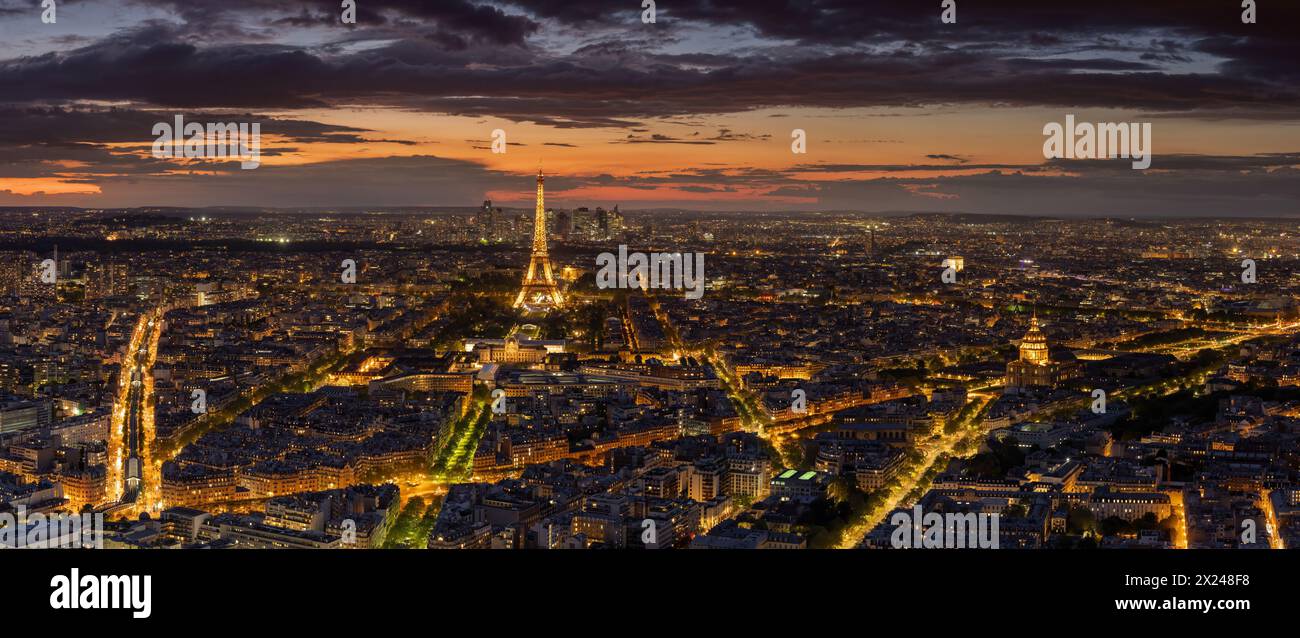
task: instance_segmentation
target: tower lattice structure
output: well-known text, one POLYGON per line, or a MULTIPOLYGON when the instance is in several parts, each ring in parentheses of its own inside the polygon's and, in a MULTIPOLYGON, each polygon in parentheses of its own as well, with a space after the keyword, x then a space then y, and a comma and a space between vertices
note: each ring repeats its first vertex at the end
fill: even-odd
POLYGON ((520 291, 514 303, 514 307, 525 307, 531 310, 543 310, 561 306, 564 300, 553 275, 551 262, 548 255, 546 214, 544 203, 544 177, 540 169, 537 176, 536 203, 533 242, 530 260, 520 291))

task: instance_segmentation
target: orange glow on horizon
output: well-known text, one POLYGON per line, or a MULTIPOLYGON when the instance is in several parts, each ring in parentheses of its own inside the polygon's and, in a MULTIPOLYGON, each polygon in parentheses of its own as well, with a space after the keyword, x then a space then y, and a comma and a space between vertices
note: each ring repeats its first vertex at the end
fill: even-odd
POLYGON ((69 177, 43 177, 41 178, 0 178, 0 192, 7 192, 17 195, 29 196, 35 195, 102 194, 99 186, 92 184, 68 182, 69 177))
MULTIPOLYGON (((791 203, 816 203, 817 197, 799 197, 780 195, 768 195, 766 191, 775 189, 737 189, 726 191, 694 192, 672 187, 645 189, 622 186, 588 186, 555 192, 548 192, 548 202, 563 201, 582 202, 581 205, 598 205, 585 202, 606 201, 616 203, 623 201, 733 201, 737 202, 756 201, 791 203)), ((489 191, 487 199, 503 202, 525 201, 518 191, 489 191)))

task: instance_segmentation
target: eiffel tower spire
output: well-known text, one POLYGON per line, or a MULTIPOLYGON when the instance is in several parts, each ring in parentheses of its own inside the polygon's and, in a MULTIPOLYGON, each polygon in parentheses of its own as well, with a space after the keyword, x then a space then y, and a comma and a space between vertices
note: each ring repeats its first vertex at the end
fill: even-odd
POLYGON ((527 270, 519 293, 514 303, 515 308, 523 307, 532 310, 545 310, 562 305, 563 299, 552 273, 552 266, 548 256, 546 215, 544 201, 544 176, 539 166, 537 179, 536 202, 532 252, 527 270))

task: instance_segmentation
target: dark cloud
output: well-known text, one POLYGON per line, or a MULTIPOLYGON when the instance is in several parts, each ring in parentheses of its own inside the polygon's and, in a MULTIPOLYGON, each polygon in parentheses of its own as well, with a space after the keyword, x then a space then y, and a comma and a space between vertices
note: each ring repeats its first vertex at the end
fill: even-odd
POLYGON ((0 105, 0 145, 140 142, 155 139, 151 129, 159 122, 173 123, 175 115, 181 115, 186 122, 259 122, 264 136, 280 136, 296 142, 369 143, 384 141, 367 139, 364 134, 370 132, 360 128, 327 124, 312 121, 270 117, 264 114, 241 112, 142 110, 119 108, 85 108, 0 105))
MULTIPOLYGON (((1100 0, 1084 3, 960 0, 957 25, 940 25, 938 3, 856 0, 712 0, 660 2, 657 25, 641 24, 639 3, 593 0, 360 0, 357 25, 340 25, 338 0, 130 0, 123 12, 154 8, 129 28, 90 36, 43 36, 33 31, 33 3, 0 0, 5 32, 55 45, 0 62, 0 178, 55 176, 99 185, 111 205, 220 201, 231 205, 438 204, 481 200, 485 192, 522 180, 520 200, 530 197, 527 177, 495 173, 475 164, 425 156, 345 161, 241 171, 229 163, 203 166, 216 175, 176 175, 179 165, 144 155, 152 124, 180 109, 193 121, 261 120, 264 132, 286 140, 263 154, 287 153, 312 142, 415 144, 360 129, 256 114, 305 108, 378 107, 528 122, 554 128, 616 128, 623 144, 718 144, 766 137, 719 127, 708 116, 760 109, 891 107, 900 113, 921 106, 1134 109, 1154 118, 1227 118, 1285 122, 1300 120, 1300 41, 1295 36, 1300 4, 1266 3, 1256 25, 1241 25, 1239 3, 1214 0, 1147 2, 1100 0), (672 136, 655 131, 679 123, 672 136)), ((1298 154, 1155 156, 1152 172, 1132 171, 1128 161, 1057 161, 1023 165, 972 162, 961 154, 935 152, 918 164, 801 164, 784 171, 721 167, 635 175, 555 178, 556 187, 621 186, 642 190, 658 206, 663 188, 686 194, 747 192, 768 198, 812 199, 807 207, 885 210, 915 208, 1054 214, 1140 214, 1165 211, 1206 214, 1295 212, 1298 154), (889 173, 872 180, 834 174, 858 172, 889 173)), ((95 0, 60 2, 60 12, 79 11, 95 0)), ((853 143, 897 141, 864 132, 853 143)), ((719 200, 712 207, 752 206, 752 202, 719 200)))
POLYGON ((816 184, 816 196, 823 207, 856 210, 869 201, 871 210, 933 210, 998 214, 1042 214, 1058 216, 1208 216, 1225 218, 1262 215, 1295 216, 1295 202, 1300 200, 1300 174, 1290 168, 1271 172, 1259 171, 1244 175, 1138 171, 1130 170, 1080 177, 1012 172, 992 172, 976 175, 920 179, 849 180, 816 184), (954 196, 949 199, 924 198, 906 189, 913 184, 932 185, 932 191, 954 196))
MULTIPOLYGON (((818 164, 801 164, 791 167, 790 172, 811 172, 834 173, 869 172, 932 171, 1006 170, 1037 170, 1042 166, 1035 164, 872 164, 841 164, 822 163, 818 164)), ((956 156, 928 155, 932 159, 943 159, 956 156)))
MULTIPOLYGON (((475 163, 430 156, 411 156, 373 159, 343 160, 288 166, 264 165, 254 170, 240 170, 237 163, 227 163, 211 174, 212 166, 205 165, 202 173, 140 171, 135 174, 106 176, 95 179, 93 183, 101 188, 103 194, 92 197, 71 195, 49 197, 53 201, 74 205, 110 202, 114 206, 136 206, 165 204, 192 205, 198 202, 236 206, 362 206, 382 202, 388 205, 438 205, 448 201, 481 201, 486 193, 502 183, 529 184, 528 176, 514 176, 487 169, 475 163)), ((0 205, 31 205, 31 198, 0 192, 0 205)), ((155 163, 151 158, 123 158, 126 162, 155 163)))
MULTIPOLYGON (((1152 168, 1164 171, 1205 171, 1238 174, 1255 171, 1268 172, 1283 168, 1294 169, 1300 167, 1300 153, 1266 153, 1240 156, 1185 154, 1158 154, 1153 157, 1152 168)), ((1131 170, 1131 159, 1118 158, 1093 160, 1061 159, 1047 161, 1043 166, 1079 173, 1112 173, 1124 175, 1131 170)))
POLYGON ((1013 58, 1006 60, 1006 64, 1018 71, 1061 70, 1123 71, 1155 71, 1159 68, 1154 65, 1145 63, 1111 59, 1077 59, 1063 58, 1041 59, 1013 58))
MULTIPOLYGON (((0 179, 78 176, 68 181, 104 180, 151 175, 161 176, 201 165, 204 171, 240 172, 239 163, 221 160, 188 160, 156 159, 151 156, 154 125, 160 122, 173 123, 176 111, 147 111, 119 108, 83 108, 0 106, 0 179)), ((240 122, 260 122, 263 138, 262 157, 271 157, 300 151, 298 147, 268 144, 272 139, 298 143, 374 144, 378 143, 415 144, 407 140, 369 139, 363 129, 308 121, 269 117, 261 114, 220 112, 180 112, 186 122, 211 123, 240 122)))
MULTIPOLYGON (((821 164, 799 165, 786 170, 714 167, 630 175, 557 175, 548 180, 556 205, 589 205, 591 201, 567 201, 562 193, 573 188, 616 186, 644 192, 646 196, 619 199, 625 209, 671 207, 729 210, 776 209, 886 211, 906 210, 1071 216, 1121 215, 1128 216, 1173 215, 1182 216, 1293 215, 1300 196, 1300 153, 1245 156, 1157 156, 1157 166, 1167 170, 1134 171, 1125 163, 1098 161, 1046 162, 1041 165, 925 165, 821 164), (757 194, 754 199, 700 201, 692 199, 673 200, 671 194, 739 193, 757 194), (845 177, 804 182, 799 175, 812 171, 828 173, 883 172, 893 176, 868 178, 845 177), (931 173, 923 177, 913 177, 916 171, 931 173), (932 174, 954 170, 950 176, 932 174)), ((140 154, 117 154, 92 144, 0 147, 0 177, 31 177, 66 174, 68 181, 92 183, 104 191, 96 196, 49 196, 39 199, 0 193, 0 205, 29 205, 37 201, 55 204, 116 206, 184 204, 198 201, 251 206, 445 205, 450 203, 482 201, 489 193, 518 187, 516 195, 495 198, 504 202, 527 202, 531 197, 529 176, 493 171, 475 163, 428 156, 333 161, 291 166, 264 165, 253 171, 239 170, 237 163, 205 164, 203 173, 187 174, 182 166, 140 154), (54 163, 71 159, 94 164, 89 181, 78 171, 59 171, 54 163)))
POLYGON ((619 144, 674 144, 697 145, 711 145, 716 142, 709 140, 679 138, 661 134, 653 134, 646 136, 642 136, 634 134, 630 134, 625 138, 610 143, 619 144))
POLYGON ((365 103, 463 115, 490 115, 560 127, 631 126, 640 118, 734 112, 766 107, 856 107, 967 103, 1026 106, 1130 108, 1170 113, 1235 112, 1244 117, 1300 118, 1299 42, 1280 24, 1300 24, 1300 8, 1270 6, 1266 21, 1241 26, 1237 12, 1221 2, 1188 2, 1158 10, 1110 1, 1045 6, 973 1, 960 3, 958 28, 940 28, 937 7, 921 11, 914 3, 817 0, 797 3, 737 1, 682 2, 661 8, 673 20, 696 25, 745 25, 764 37, 807 42, 798 49, 764 41, 733 53, 662 51, 673 39, 652 36, 605 1, 513 2, 502 7, 466 0, 404 2, 376 0, 358 5, 392 19, 336 30, 339 41, 315 48, 287 46, 247 27, 243 44, 196 43, 189 35, 200 25, 209 28, 272 13, 288 25, 319 26, 339 12, 335 2, 275 2, 268 0, 157 2, 184 19, 184 27, 149 22, 80 48, 0 62, 0 93, 12 101, 115 100, 170 107, 268 109, 365 103), (540 49, 529 40, 548 24, 599 25, 597 36, 566 53, 540 49), (1198 60, 1190 69, 1166 69, 1181 60, 1198 60), (344 45, 368 36, 371 45, 357 49, 344 45))
POLYGON ((936 160, 949 161, 964 164, 969 160, 961 156, 952 154, 935 153, 937 154, 928 154, 925 156, 929 159, 936 160))
POLYGON ((187 32, 209 35, 218 30, 223 35, 241 34, 256 38, 255 32, 235 25, 254 26, 260 24, 281 27, 317 28, 326 26, 393 27, 404 24, 420 32, 423 37, 448 39, 461 47, 480 42, 501 45, 519 45, 539 28, 538 24, 527 16, 511 14, 487 3, 464 0, 361 0, 357 3, 357 25, 341 24, 341 3, 337 0, 132 0, 132 4, 160 7, 181 20, 187 32))
MULTIPOLYGON (((1020 0, 963 0, 958 2, 957 25, 941 25, 939 3, 899 2, 895 0, 693 0, 659 3, 658 18, 665 24, 687 22, 723 26, 746 25, 761 35, 813 43, 836 42, 858 42, 867 39, 884 38, 946 42, 1000 34, 1041 46, 1061 43, 1081 34, 1164 29, 1193 34, 1227 33, 1260 37, 1291 37, 1299 8, 1290 3, 1268 4, 1261 8, 1261 21, 1252 25, 1242 25, 1240 3, 1215 0, 1099 0, 1087 2, 1024 2, 1020 0)), ((504 0, 534 15, 578 26, 626 24, 640 19, 639 7, 626 7, 603 0, 504 0)))

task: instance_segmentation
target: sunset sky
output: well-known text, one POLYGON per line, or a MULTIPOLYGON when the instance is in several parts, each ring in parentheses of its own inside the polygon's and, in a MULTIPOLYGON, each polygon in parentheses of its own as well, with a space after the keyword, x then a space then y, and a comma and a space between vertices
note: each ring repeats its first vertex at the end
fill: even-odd
POLYGON ((1039 2, 957 0, 957 24, 942 24, 939 0, 659 1, 655 24, 642 24, 641 0, 360 0, 358 25, 340 24, 340 0, 59 0, 56 24, 42 24, 40 0, 0 0, 0 206, 475 206, 485 198, 507 205, 528 204, 538 163, 548 172, 548 201, 554 205, 747 210, 951 211, 1061 215, 1292 215, 1300 212, 1300 10, 1294 2, 1260 0, 1257 24, 1242 24, 1239 0, 1039 2), (1070 115, 1088 122, 1151 122, 1154 154, 1150 170, 1132 170, 1128 161, 1044 160, 1042 126, 1070 115), (263 166, 242 171, 236 161, 154 159, 152 127, 179 114, 198 122, 261 122, 263 166), (510 144, 504 155, 489 150, 492 130, 503 129, 510 144), (807 131, 807 154, 791 153, 791 130, 807 131))

